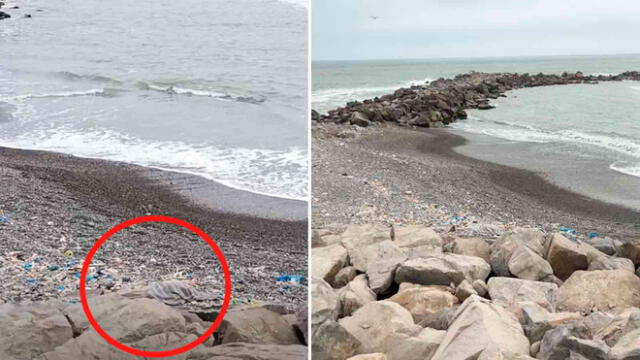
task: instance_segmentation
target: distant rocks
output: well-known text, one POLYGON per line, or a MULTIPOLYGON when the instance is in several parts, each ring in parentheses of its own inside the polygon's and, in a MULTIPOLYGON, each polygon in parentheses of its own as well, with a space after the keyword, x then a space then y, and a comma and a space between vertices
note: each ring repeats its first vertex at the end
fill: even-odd
POLYGON ((11 18, 11 15, 8 14, 4 12, 0 11, 0 20, 7 19, 7 18, 11 18))
POLYGON ((550 234, 534 228, 515 228, 493 238, 457 238, 422 225, 391 226, 365 225, 348 225, 344 231, 321 229, 315 231, 313 255, 325 258, 312 260, 320 264, 344 264, 341 270, 334 265, 321 267, 337 274, 330 285, 323 277, 325 270, 312 280, 312 335, 314 359, 382 359, 393 360, 476 359, 480 360, 573 359, 629 360, 640 358, 640 284, 634 263, 637 258, 635 243, 607 240, 589 242, 607 251, 603 252, 588 243, 567 238, 559 233, 550 234))
POLYGON ((331 110, 324 116, 312 110, 312 119, 315 121, 357 125, 363 127, 382 122, 391 122, 406 126, 429 127, 441 127, 457 120, 467 118, 466 109, 488 110, 494 108, 490 100, 505 96, 505 92, 513 89, 554 85, 577 84, 593 84, 603 81, 640 80, 640 73, 635 70, 615 75, 585 75, 581 73, 545 74, 484 73, 474 72, 458 75, 452 79, 439 79, 426 85, 416 85, 409 88, 401 88, 390 94, 367 100, 350 102, 343 107, 331 110))

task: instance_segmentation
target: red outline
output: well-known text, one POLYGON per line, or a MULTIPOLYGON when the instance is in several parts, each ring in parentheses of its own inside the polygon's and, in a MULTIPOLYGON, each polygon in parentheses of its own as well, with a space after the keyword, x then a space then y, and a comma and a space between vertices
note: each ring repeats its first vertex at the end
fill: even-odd
POLYGON ((113 227, 98 239, 89 252, 83 264, 80 276, 80 298, 83 310, 88 320, 95 330, 109 343, 115 347, 125 352, 138 356, 159 358, 160 357, 168 357, 178 355, 188 351, 194 348, 202 343, 210 337, 221 323, 226 313, 230 303, 231 295, 231 278, 228 266, 225 258, 222 252, 214 241, 205 233, 200 229, 193 225, 185 221, 172 217, 156 215, 133 218, 123 222, 113 227), (90 311, 86 296, 86 277, 92 259, 100 247, 112 236, 119 231, 133 225, 145 222, 162 222, 169 223, 181 226, 190 230, 202 238, 211 247, 218 259, 223 270, 225 283, 225 294, 223 303, 220 311, 212 325, 204 334, 194 341, 181 347, 175 349, 162 351, 145 351, 129 347, 117 341, 107 334, 99 325, 90 311))

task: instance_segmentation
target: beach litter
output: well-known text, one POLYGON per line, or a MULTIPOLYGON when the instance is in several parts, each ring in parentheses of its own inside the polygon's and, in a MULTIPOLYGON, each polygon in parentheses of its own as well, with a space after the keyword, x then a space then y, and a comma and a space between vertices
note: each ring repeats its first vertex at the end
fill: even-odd
POLYGON ((575 238, 577 234, 576 230, 571 228, 565 227, 560 227, 559 230, 561 232, 565 235, 569 236, 571 238, 575 238))
POLYGON ((276 281, 279 283, 283 283, 295 285, 301 285, 306 284, 306 277, 302 275, 281 275, 276 277, 276 281))
POLYGON ((4 216, 0 216, 0 224, 10 224, 10 220, 8 216, 2 215, 4 216))
POLYGON ((595 232, 589 232, 588 235, 589 239, 597 238, 601 237, 599 233, 595 232))

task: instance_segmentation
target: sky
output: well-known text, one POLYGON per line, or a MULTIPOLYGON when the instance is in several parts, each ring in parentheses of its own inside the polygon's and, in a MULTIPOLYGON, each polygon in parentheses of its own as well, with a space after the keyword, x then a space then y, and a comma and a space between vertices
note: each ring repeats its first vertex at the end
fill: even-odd
POLYGON ((632 0, 394 0, 312 0, 312 60, 422 59, 435 58, 524 56, 611 54, 640 54, 640 1, 632 0))

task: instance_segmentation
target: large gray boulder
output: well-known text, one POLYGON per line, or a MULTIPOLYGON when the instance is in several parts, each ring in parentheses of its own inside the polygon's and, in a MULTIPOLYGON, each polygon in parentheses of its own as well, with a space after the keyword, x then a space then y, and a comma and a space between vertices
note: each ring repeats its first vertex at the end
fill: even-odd
POLYGON ((337 295, 331 286, 324 280, 312 278, 311 285, 311 323, 312 329, 314 329, 325 321, 336 321, 340 312, 340 304, 337 295))
POLYGON ((353 224, 346 227, 345 231, 341 235, 341 241, 343 245, 347 250, 350 255, 354 249, 360 248, 387 240, 391 240, 391 229, 387 227, 379 225, 371 224, 360 225, 356 224, 353 224))
POLYGON ((588 267, 588 260, 584 249, 577 244, 558 233, 557 233, 552 236, 549 244, 546 256, 547 261, 550 263, 554 273, 557 277, 563 281, 569 278, 573 272, 580 270, 586 270, 588 267))
POLYGON ((532 343, 542 340, 542 338, 546 332, 556 327, 572 322, 582 320, 582 315, 578 313, 559 312, 559 313, 550 312, 546 309, 533 302, 526 302, 521 304, 521 323, 526 335, 532 343))
POLYGON ((42 304, 24 305, 4 304, 0 305, 0 359, 9 358, 20 359, 32 359, 41 354, 52 350, 73 338, 73 329, 62 312, 58 310, 55 303, 42 303, 42 304))
POLYGON ((508 263, 509 272, 515 276, 521 279, 537 281, 548 279, 554 274, 550 264, 546 260, 529 248, 525 246, 520 246, 512 255, 508 263))
POLYGON ((367 276, 363 274, 358 276, 354 279, 346 286, 338 290, 338 296, 341 307, 340 316, 343 317, 352 315, 356 310, 368 303, 376 300, 376 295, 368 286, 367 276))
POLYGON ((505 350, 515 354, 529 355, 530 345, 529 341, 524 334, 523 330, 515 317, 499 306, 477 296, 470 296, 460 307, 455 319, 449 328, 442 342, 431 360, 460 359, 473 359, 486 349, 496 349, 505 350))
POLYGON ((414 258, 423 257, 439 253, 442 253, 443 244, 442 237, 432 229, 423 225, 401 225, 394 227, 394 244, 405 251, 405 252, 409 258, 414 258))
POLYGON ((494 303, 506 308, 511 308, 522 302, 533 302, 550 311, 555 311, 556 293, 559 287, 552 283, 542 282, 512 278, 502 277, 491 277, 488 282, 489 294, 494 303))
POLYGON ((478 257, 483 258, 486 262, 490 263, 491 246, 488 242, 482 239, 478 238, 456 238, 451 245, 451 251, 455 254, 478 257))
POLYGON ((389 289, 393 282, 396 270, 399 265, 407 259, 405 252, 398 247, 390 240, 385 241, 352 250, 350 254, 352 264, 357 270, 366 272, 369 280, 369 286, 374 292, 379 294, 384 293, 389 289))
POLYGON ((233 309, 227 312, 222 324, 220 331, 222 335, 222 343, 230 343, 234 342, 264 344, 293 345, 300 343, 294 328, 282 315, 260 306, 251 306, 233 309))
POLYGON ((447 286, 453 283, 455 287, 464 280, 471 282, 475 280, 485 280, 488 276, 491 270, 489 264, 481 258, 454 254, 445 253, 443 254, 422 258, 408 260, 400 265, 396 271, 395 279, 397 283, 407 282, 425 285, 443 285, 447 286))
POLYGON ((491 249, 490 264, 494 273, 499 276, 511 276, 508 265, 514 252, 522 246, 525 246, 540 256, 544 255, 545 235, 540 229, 518 228, 514 230, 506 232, 497 240, 492 244, 491 249))
POLYGON ((427 317, 444 309, 452 307, 458 303, 458 298, 451 293, 451 289, 443 286, 421 286, 406 289, 396 294, 390 298, 388 300, 399 304, 411 312, 414 322, 419 323, 427 317))
POLYGON ((561 311, 581 312, 588 313, 596 310, 613 313, 618 313, 630 307, 640 307, 640 279, 633 273, 623 270, 605 270, 601 271, 576 271, 563 284, 557 291, 557 308, 561 311))
POLYGON ((640 329, 637 329, 628 333, 618 340, 611 350, 611 360, 631 360, 640 359, 640 329))
MULTIPOLYGON (((189 352, 189 360, 299 360, 307 358, 307 347, 300 345, 275 345, 236 343, 230 343, 212 347, 197 347, 193 350, 189 352)), ((115 360, 121 358, 112 358, 115 360)))
POLYGON ((322 360, 344 360, 356 354, 361 342, 357 339, 342 326, 338 323, 333 321, 327 321, 321 325, 314 331, 312 339, 312 358, 322 360))
POLYGON ((347 251, 341 244, 335 244, 329 246, 312 248, 312 275, 313 277, 322 279, 326 281, 330 284, 334 284, 334 278, 339 271, 347 265, 348 261, 348 256, 347 251))
POLYGON ((600 340, 596 340, 584 339, 583 329, 572 324, 568 324, 553 329, 546 332, 540 345, 540 350, 537 355, 537 359, 544 360, 586 359, 601 360, 609 360, 608 356, 610 349, 608 345, 600 340))
POLYGON ((367 304, 354 313, 351 317, 341 318, 340 323, 361 342, 358 353, 385 353, 390 360, 422 360, 430 358, 443 336, 444 332, 431 329, 424 329, 414 323, 411 314, 399 304, 389 301, 378 301, 367 304))

